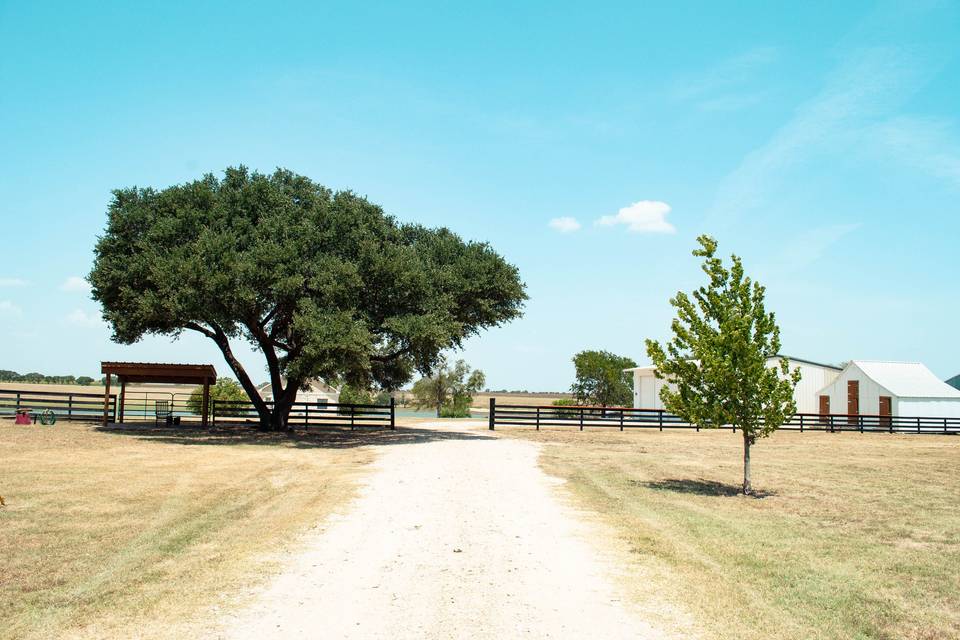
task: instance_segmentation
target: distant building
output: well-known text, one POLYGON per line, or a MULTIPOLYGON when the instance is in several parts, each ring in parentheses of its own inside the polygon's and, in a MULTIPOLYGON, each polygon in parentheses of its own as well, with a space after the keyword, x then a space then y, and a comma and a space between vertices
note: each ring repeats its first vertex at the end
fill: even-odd
POLYGON ((850 362, 833 382, 824 387, 818 394, 819 414, 872 415, 919 417, 960 417, 960 390, 940 380, 924 364, 913 362, 884 362, 855 360, 850 362))
MULTIPOLYGON (((814 413, 818 411, 817 392, 825 386, 834 381, 841 372, 841 368, 834 365, 820 363, 784 355, 768 358, 768 366, 777 367, 781 358, 787 358, 791 371, 801 369, 801 380, 794 391, 794 399, 799 413, 814 413)), ((654 365, 625 369, 633 374, 634 393, 633 404, 634 408, 663 409, 663 404, 660 398, 660 391, 664 385, 673 386, 667 381, 656 378, 654 365)))
MULTIPOLYGON (((339 402, 339 390, 318 378, 307 381, 307 389, 300 389, 297 394, 296 402, 303 402, 321 405, 339 402)), ((258 391, 263 399, 267 401, 272 401, 273 399, 271 383, 267 382, 257 387, 258 391)), ((281 378, 281 382, 285 387, 287 383, 285 378, 281 378)))

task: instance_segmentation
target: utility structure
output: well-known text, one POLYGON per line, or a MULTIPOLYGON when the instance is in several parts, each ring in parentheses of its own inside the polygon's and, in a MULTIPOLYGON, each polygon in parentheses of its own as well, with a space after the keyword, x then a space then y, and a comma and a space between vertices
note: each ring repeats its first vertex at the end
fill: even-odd
POLYGON ((109 419, 109 401, 112 376, 116 376, 121 386, 119 398, 116 405, 116 421, 120 423, 124 422, 124 407, 126 383, 194 384, 203 386, 201 417, 203 428, 208 425, 210 386, 216 382, 217 376, 215 369, 212 364, 177 364, 121 362, 101 362, 101 372, 106 376, 103 409, 103 425, 107 426, 109 419))

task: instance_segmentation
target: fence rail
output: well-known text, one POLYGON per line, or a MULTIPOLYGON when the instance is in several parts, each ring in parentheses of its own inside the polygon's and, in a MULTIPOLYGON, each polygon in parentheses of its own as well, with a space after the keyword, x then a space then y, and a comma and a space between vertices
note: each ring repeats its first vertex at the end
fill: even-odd
MULTIPOLYGON (((103 418, 104 396, 97 393, 9 390, 0 389, 0 416, 13 416, 19 410, 29 410, 35 415, 49 408, 59 419, 93 421, 99 422, 103 418)), ((337 428, 396 428, 395 403, 392 399, 390 405, 331 403, 324 405, 305 402, 294 403, 289 420, 292 425, 308 428, 326 427, 337 428)), ((127 390, 123 403, 123 423, 157 421, 156 406, 157 401, 166 401, 172 417, 182 424, 199 425, 202 420, 201 409, 190 402, 190 394, 155 392, 139 392, 127 390)), ((212 422, 245 424, 259 422, 259 417, 253 404, 245 401, 231 401, 211 400, 209 409, 212 422)), ((113 422, 119 421, 118 395, 110 394, 108 401, 108 414, 113 422)))
MULTIPOLYGON (((489 411, 489 429, 493 430, 499 425, 528 426, 538 430, 542 427, 578 427, 580 431, 590 427, 626 429, 642 428, 655 429, 693 429, 699 431, 699 427, 663 410, 614 407, 511 405, 500 405, 491 397, 489 411)), ((796 431, 917 433, 926 434, 960 434, 960 418, 891 416, 871 415, 797 413, 778 429, 796 431)), ((733 426, 723 427, 736 431, 733 426)))
MULTIPOLYGON (((0 390, 0 416, 14 416, 18 410, 28 410, 35 415, 46 410, 52 411, 58 419, 91 421, 101 419, 104 411, 104 395, 95 393, 12 390, 0 390)), ((110 394, 108 402, 108 411, 111 416, 115 415, 117 402, 116 395, 110 394)))
MULTIPOLYGON (((288 424, 305 428, 381 428, 396 429, 395 402, 392 398, 389 405, 334 403, 321 404, 306 402, 294 402, 289 416, 288 424)), ((245 401, 233 401, 211 400, 211 416, 214 424, 247 424, 259 422, 259 416, 253 404, 245 401)), ((273 402, 267 402, 268 407, 273 408, 273 402)))

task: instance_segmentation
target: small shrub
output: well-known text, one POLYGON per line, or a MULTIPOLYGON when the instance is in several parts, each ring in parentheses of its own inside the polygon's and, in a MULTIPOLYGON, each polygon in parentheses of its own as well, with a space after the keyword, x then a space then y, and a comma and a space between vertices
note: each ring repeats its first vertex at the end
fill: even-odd
POLYGON ((575 409, 564 409, 559 407, 576 407, 578 404, 576 400, 571 398, 560 398, 553 401, 552 405, 559 408, 555 410, 557 418, 565 418, 570 419, 578 417, 580 412, 575 409))
MULTIPOLYGON (((249 398, 241 386, 234 379, 227 377, 220 377, 210 389, 210 400, 225 401, 236 401, 249 403, 249 398)), ((187 402, 187 410, 196 415, 200 415, 202 411, 203 387, 197 387, 191 394, 187 402)), ((239 406, 232 408, 228 406, 217 408, 217 416, 241 416, 246 414, 248 407, 244 406, 239 406)))

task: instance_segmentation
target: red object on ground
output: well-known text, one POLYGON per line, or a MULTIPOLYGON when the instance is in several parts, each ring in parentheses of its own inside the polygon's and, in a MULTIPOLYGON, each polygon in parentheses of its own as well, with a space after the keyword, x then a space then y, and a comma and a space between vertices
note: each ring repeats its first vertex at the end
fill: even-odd
POLYGON ((16 411, 16 415, 14 423, 18 425, 27 425, 31 424, 30 409, 20 409, 16 411))

